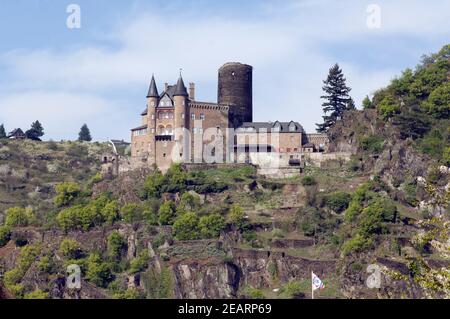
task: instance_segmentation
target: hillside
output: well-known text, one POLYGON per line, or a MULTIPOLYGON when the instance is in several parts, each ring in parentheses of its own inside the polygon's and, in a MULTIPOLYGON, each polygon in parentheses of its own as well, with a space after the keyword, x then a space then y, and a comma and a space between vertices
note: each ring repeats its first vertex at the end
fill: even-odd
POLYGON ((326 288, 318 293, 318 298, 441 298, 450 296, 449 221, 449 114, 450 45, 437 54, 425 58, 415 71, 407 70, 388 87, 377 92, 362 111, 349 111, 329 132, 331 140, 330 151, 353 152, 350 162, 330 161, 320 168, 307 166, 299 176, 287 179, 272 179, 257 175, 255 167, 244 165, 214 168, 173 165, 165 175, 150 168, 125 173, 115 178, 101 176, 100 155, 107 150, 107 144, 41 143, 25 141, 2 141, 0 151, 0 222, 0 297, 31 298, 310 298, 310 274, 312 270, 325 281, 326 288), (68 265, 78 265, 81 270, 81 288, 75 289, 65 286, 68 265))

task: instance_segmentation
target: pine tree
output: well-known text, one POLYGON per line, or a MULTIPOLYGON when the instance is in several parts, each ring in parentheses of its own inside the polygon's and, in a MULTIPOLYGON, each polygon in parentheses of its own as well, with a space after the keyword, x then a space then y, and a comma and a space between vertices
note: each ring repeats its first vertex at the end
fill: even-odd
POLYGON ((35 131, 38 137, 40 137, 44 136, 44 130, 40 122, 38 121, 36 121, 31 125, 31 129, 35 131))
POLYGON ((354 108, 354 103, 349 94, 352 89, 346 86, 346 80, 338 64, 335 64, 330 70, 327 78, 324 82, 323 88, 325 95, 320 97, 326 101, 322 104, 325 115, 323 117, 325 123, 317 124, 317 132, 328 132, 329 128, 334 125, 337 121, 341 119, 344 112, 346 110, 353 106, 354 108))
POLYGON ((3 139, 7 137, 6 132, 4 126, 4 124, 1 124, 0 127, 0 139, 3 139))
POLYGON ((81 128, 79 134, 79 136, 78 140, 81 141, 85 141, 89 142, 93 140, 92 139, 89 128, 88 127, 85 123, 81 128))

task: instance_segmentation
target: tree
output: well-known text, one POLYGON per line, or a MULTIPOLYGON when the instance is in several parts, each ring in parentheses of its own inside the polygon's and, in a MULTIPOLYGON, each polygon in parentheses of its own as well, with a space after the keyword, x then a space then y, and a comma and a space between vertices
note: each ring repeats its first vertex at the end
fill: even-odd
POLYGON ((31 128, 25 132, 26 138, 29 139, 36 141, 41 141, 41 138, 44 134, 44 130, 40 122, 38 121, 36 121, 31 124, 31 128))
POLYGON ((212 214, 210 215, 204 216, 200 218, 199 224, 200 232, 202 237, 207 239, 210 238, 218 238, 225 225, 225 220, 221 215, 217 214, 212 214))
POLYGON ((57 185, 56 186, 56 194, 57 194, 54 200, 55 204, 59 207, 66 206, 72 202, 81 192, 81 188, 80 187, 77 183, 73 182, 64 182, 57 185))
POLYGON ((138 222, 142 220, 143 216, 142 215, 142 208, 140 205, 136 204, 129 203, 124 205, 121 210, 121 214, 124 220, 128 223, 133 224, 138 222))
POLYGON ((0 127, 0 139, 8 138, 7 137, 7 136, 4 126, 4 124, 1 124, 0 127))
POLYGON ((239 228, 241 228, 244 226, 245 222, 245 214, 242 208, 242 207, 237 204, 234 204, 231 208, 229 215, 229 219, 232 224, 239 228))
POLYGON ((40 137, 44 136, 44 130, 40 122, 38 121, 36 121, 32 123, 31 128, 33 130, 37 133, 38 137, 40 137))
POLYGON ((329 128, 334 125, 337 121, 341 119, 344 112, 346 110, 354 104, 352 98, 348 95, 352 88, 346 87, 346 80, 338 64, 335 64, 330 70, 327 78, 324 82, 323 90, 326 94, 320 97, 326 101, 322 104, 325 115, 323 117, 324 123, 320 124, 317 124, 317 132, 328 132, 329 128))
POLYGON ((175 221, 173 225, 173 229, 174 235, 178 240, 192 240, 199 239, 200 235, 199 228, 199 220, 196 214, 192 212, 188 212, 178 217, 175 221))
POLYGON ((79 134, 79 136, 78 140, 81 141, 85 141, 89 142, 93 140, 92 139, 89 128, 88 127, 85 123, 81 128, 79 134))
POLYGON ((113 231, 108 237, 107 249, 109 257, 113 259, 114 260, 120 260, 122 253, 123 250, 126 246, 125 238, 117 231, 113 231))
POLYGON ((171 225, 175 221, 176 215, 175 205, 173 201, 165 201, 160 207, 158 213, 158 219, 160 224, 163 225, 171 225))
POLYGON ((375 107, 371 100, 370 100, 369 96, 366 96, 362 102, 362 105, 363 109, 374 109, 375 107))
POLYGON ((87 260, 87 265, 86 278, 91 282, 100 287, 106 288, 109 282, 113 281, 113 276, 110 268, 108 264, 102 261, 100 255, 93 253, 95 254, 91 254, 87 260))

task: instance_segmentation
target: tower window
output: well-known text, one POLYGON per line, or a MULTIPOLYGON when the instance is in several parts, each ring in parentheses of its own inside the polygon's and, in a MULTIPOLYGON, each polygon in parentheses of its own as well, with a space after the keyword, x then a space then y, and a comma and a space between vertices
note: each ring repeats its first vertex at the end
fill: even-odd
POLYGON ((193 112, 191 115, 191 119, 194 120, 196 119, 196 116, 193 112))
POLYGON ((200 119, 203 120, 205 120, 205 114, 203 113, 200 114, 200 119))

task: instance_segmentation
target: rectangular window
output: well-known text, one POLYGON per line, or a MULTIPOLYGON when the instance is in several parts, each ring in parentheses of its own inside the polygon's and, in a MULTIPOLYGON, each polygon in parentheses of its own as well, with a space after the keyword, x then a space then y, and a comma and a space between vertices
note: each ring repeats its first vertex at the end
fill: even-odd
POLYGON ((151 114, 151 119, 154 120, 155 118, 155 114, 151 114))
POLYGON ((287 151, 288 153, 291 152, 291 148, 287 148, 287 151))
POLYGON ((182 120, 183 119, 185 118, 185 114, 183 112, 181 115, 182 120))
POLYGON ((205 120, 205 114, 201 113, 200 116, 200 120, 205 120))
POLYGON ((196 119, 196 116, 193 112, 191 115, 191 119, 194 120, 196 119))

